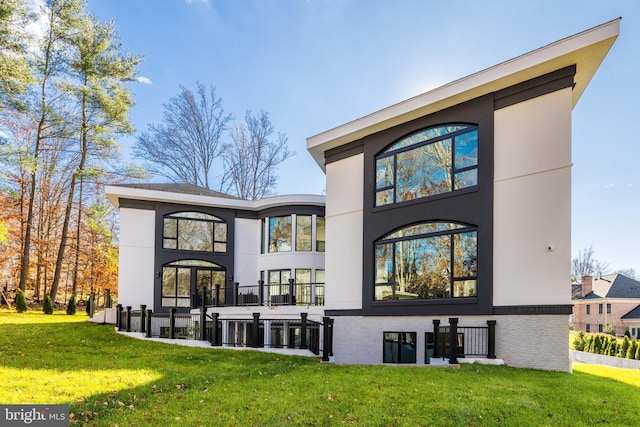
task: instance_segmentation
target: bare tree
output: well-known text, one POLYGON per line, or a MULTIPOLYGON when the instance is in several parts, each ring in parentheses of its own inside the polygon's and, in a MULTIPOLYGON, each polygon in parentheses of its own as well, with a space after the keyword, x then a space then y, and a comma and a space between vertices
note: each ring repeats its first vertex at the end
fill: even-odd
POLYGON ((625 268, 627 269, 622 269, 615 271, 615 273, 623 275, 631 279, 636 280, 640 280, 640 278, 636 272, 635 269, 631 268, 625 268))
POLYGON ((599 277, 609 269, 609 263, 596 260, 593 256, 594 252, 591 246, 589 248, 579 251, 577 257, 572 260, 572 279, 579 280, 586 275, 595 276, 599 277))
POLYGON ((198 83, 196 93, 180 85, 180 94, 170 99, 169 103, 164 105, 163 124, 148 125, 148 132, 139 135, 133 149, 134 155, 145 162, 149 171, 153 174, 167 178, 174 182, 183 182, 210 188, 214 162, 219 157, 221 139, 232 117, 225 114, 221 104, 221 98, 216 97, 215 89, 212 85, 208 89, 205 85, 198 83))
POLYGON ((267 113, 263 111, 257 116, 252 115, 250 110, 245 113, 245 121, 239 125, 231 128, 230 135, 233 143, 225 145, 222 155, 224 160, 225 174, 221 184, 221 190, 228 192, 244 199, 255 200, 270 195, 277 183, 277 176, 275 172, 278 165, 294 154, 287 148, 287 137, 279 132, 273 140, 274 128, 267 113))

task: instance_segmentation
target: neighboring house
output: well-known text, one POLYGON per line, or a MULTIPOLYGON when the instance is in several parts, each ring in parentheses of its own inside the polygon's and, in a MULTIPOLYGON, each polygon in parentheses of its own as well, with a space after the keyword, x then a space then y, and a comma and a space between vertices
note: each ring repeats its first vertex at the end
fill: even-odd
POLYGON ((609 324, 614 330, 617 336, 622 336, 628 330, 632 337, 640 337, 640 282, 620 274, 612 274, 599 277, 584 276, 582 283, 578 285, 580 292, 572 297, 574 329, 592 333, 603 333, 609 324))
MULTIPOLYGON (((228 319, 220 333, 229 336, 238 332, 231 319, 251 315, 299 318, 306 311, 310 318, 332 318, 332 355, 335 363, 406 363, 420 365, 436 362, 430 358, 436 348, 463 356, 497 357, 512 366, 569 371, 567 319, 571 313, 571 294, 565 283, 571 267, 571 112, 620 32, 618 19, 565 39, 309 138, 306 147, 326 174, 326 214, 323 196, 283 196, 252 202, 230 198, 219 193, 187 194, 176 188, 133 186, 107 186, 108 196, 121 211, 119 301, 123 305, 145 304, 157 311, 173 306, 189 308, 188 294, 199 290, 198 268, 224 275, 224 283, 248 286, 264 279, 273 298, 263 296, 258 306, 243 307, 240 297, 224 295, 224 304, 207 305, 207 311, 228 319), (299 269, 306 271, 300 282, 325 283, 323 298, 311 291, 315 304, 292 306, 291 291, 273 292, 272 281, 282 284, 299 269), (207 255, 182 242, 181 220, 194 230, 204 228, 213 233, 207 255), (300 216, 311 216, 313 250, 299 251, 293 246, 300 216), (470 349, 478 328, 486 328, 495 340, 489 350, 470 349), (189 286, 179 284, 183 268, 190 268, 189 286), (438 346, 449 329, 448 350, 438 346), (196 222, 208 221, 207 228, 196 222)), ((265 346, 275 333, 272 326, 264 325, 265 346)), ((207 279, 206 286, 213 290, 217 282, 207 279)))

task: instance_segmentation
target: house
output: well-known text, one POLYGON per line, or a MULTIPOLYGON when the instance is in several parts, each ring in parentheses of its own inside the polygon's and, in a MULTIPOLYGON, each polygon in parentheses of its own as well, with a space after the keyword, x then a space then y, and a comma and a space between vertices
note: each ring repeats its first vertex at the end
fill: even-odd
POLYGON ((572 298, 574 322, 574 328, 585 332, 598 333, 604 332, 608 325, 612 327, 616 336, 623 336, 627 330, 632 337, 640 337, 640 282, 620 274, 611 274, 598 277, 585 276, 579 287, 581 291, 572 298))
POLYGON ((620 32, 617 19, 466 77, 309 138, 306 147, 326 174, 326 315, 335 319, 333 349, 336 363, 385 363, 384 349, 388 341, 396 343, 396 360, 403 344, 412 347, 407 363, 426 364, 434 320, 443 325, 454 319, 460 325, 480 327, 495 320, 495 353, 509 365, 569 372, 567 320, 571 312, 570 292, 565 283, 570 271, 571 247, 571 112, 620 32))
POLYGON ((288 335, 283 338, 282 320, 300 321, 301 313, 320 320, 323 315, 325 271, 324 262, 325 254, 324 195, 292 195, 272 197, 256 201, 244 200, 189 184, 132 184, 106 187, 107 196, 120 212, 119 280, 118 301, 124 306, 147 309, 158 315, 170 312, 188 314, 202 307, 214 311, 224 323, 224 331, 218 339, 229 345, 245 345, 250 338, 244 325, 257 314, 280 320, 280 333, 273 337, 267 334, 266 344, 287 344, 288 335))
POLYGON ((619 34, 619 20, 614 20, 308 138, 307 149, 326 174, 326 198, 319 196, 282 196, 256 201, 239 200, 217 193, 182 187, 144 186, 111 186, 105 191, 121 212, 119 302, 127 306, 146 305, 156 311, 183 311, 210 317, 212 343, 226 345, 295 346, 308 338, 318 343, 322 323, 323 358, 338 363, 378 364, 387 363, 425 364, 458 362, 458 358, 499 359, 512 366, 569 371, 567 320, 572 310, 571 294, 565 283, 571 269, 571 112, 619 34), (303 233, 301 251, 297 246, 298 229, 303 233), (201 286, 199 271, 206 272, 201 286), (309 331, 306 319, 315 322, 309 331))

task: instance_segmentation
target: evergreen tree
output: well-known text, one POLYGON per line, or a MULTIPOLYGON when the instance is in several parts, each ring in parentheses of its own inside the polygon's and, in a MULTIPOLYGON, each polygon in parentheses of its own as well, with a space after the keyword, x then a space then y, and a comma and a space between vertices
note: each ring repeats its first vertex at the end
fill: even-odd
POLYGON ((615 337, 611 337, 609 340, 609 350, 607 354, 607 355, 612 356, 616 356, 618 347, 617 339, 615 337))
POLYGON ((634 359, 636 351, 637 351, 638 343, 635 339, 633 339, 627 350, 627 352, 625 356, 628 359, 634 359))
POLYGON ((630 341, 627 335, 625 335, 619 349, 619 357, 626 357, 627 351, 630 345, 630 341))
MULTIPOLYGON (((52 298, 55 300, 62 274, 72 209, 76 193, 75 189, 78 182, 82 191, 82 180, 87 173, 101 174, 98 166, 91 171, 87 170, 92 154, 103 159, 118 152, 113 135, 133 133, 133 128, 128 117, 128 112, 133 103, 132 95, 125 83, 134 80, 141 57, 126 53, 119 42, 112 21, 104 25, 92 16, 87 16, 83 6, 82 15, 78 20, 76 33, 69 39, 72 50, 69 64, 70 72, 75 79, 64 85, 64 89, 76 100, 79 112, 78 123, 78 163, 71 178, 59 245, 51 290, 52 298)), ((77 288, 77 275, 74 275, 73 289, 75 294, 77 288)), ((78 262, 76 258, 76 271, 78 262)))
POLYGON ((53 314, 53 305, 51 297, 49 293, 47 293, 44 302, 43 306, 43 310, 44 314, 49 314, 49 315, 53 314))
POLYGON ((16 310, 18 313, 22 313, 27 311, 27 307, 26 298, 24 292, 20 289, 18 289, 17 294, 15 300, 16 310))
POLYGON ((593 353, 597 354, 601 354, 602 346, 602 338, 600 335, 596 335, 594 339, 593 349, 593 353))
POLYGON ((67 307, 67 315, 75 315, 76 311, 76 302, 75 295, 72 295, 69 300, 67 307))
POLYGON ((579 331, 575 338, 574 337, 573 343, 574 349, 578 351, 584 351, 585 343, 585 335, 583 331, 579 331))

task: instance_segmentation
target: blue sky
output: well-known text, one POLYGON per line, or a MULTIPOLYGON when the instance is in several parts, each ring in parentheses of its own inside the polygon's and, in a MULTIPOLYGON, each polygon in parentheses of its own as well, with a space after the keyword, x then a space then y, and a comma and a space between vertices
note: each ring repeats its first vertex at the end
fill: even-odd
MULTIPOLYGON (((138 70, 143 82, 132 85, 137 103, 130 114, 137 131, 144 131, 149 123, 161 123, 163 104, 178 93, 180 84, 193 89, 197 81, 215 86, 226 111, 241 119, 246 109, 269 112, 274 127, 288 136, 290 148, 298 153, 280 166, 277 193, 324 193, 324 175, 306 151, 306 138, 439 86, 621 16, 621 34, 573 112, 573 153, 572 240, 573 254, 592 245, 597 259, 608 262, 612 269, 634 268, 640 274, 640 232, 636 224, 640 214, 640 168, 635 163, 640 157, 640 142, 637 137, 636 121, 640 120, 638 101, 640 94, 640 1, 630 0, 536 0, 419 1, 345 0, 88 0, 89 10, 103 20, 114 19, 122 42, 127 49, 146 57, 138 70)), ((121 142, 126 151, 134 138, 125 138, 121 142)), ((522 272, 543 277, 545 272, 522 272)))

